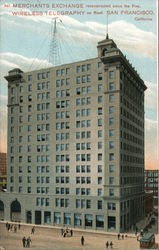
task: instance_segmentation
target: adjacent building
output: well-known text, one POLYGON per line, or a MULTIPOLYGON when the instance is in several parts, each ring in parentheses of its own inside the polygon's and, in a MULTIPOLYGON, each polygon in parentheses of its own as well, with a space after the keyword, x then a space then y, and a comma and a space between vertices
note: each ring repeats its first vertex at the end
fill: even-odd
POLYGON ((139 220, 144 217, 145 210, 144 177, 144 93, 146 86, 136 71, 117 46, 114 41, 108 37, 98 43, 98 57, 91 59, 25 73, 20 69, 11 70, 6 78, 8 83, 8 193, 1 195, 0 199, 1 207, 6 203, 6 208, 3 213, 4 219, 19 220, 30 223, 55 225, 107 231, 122 232, 129 229, 139 220))
POLYGON ((6 189, 7 181, 7 154, 5 153, 1 153, 0 151, 0 191, 3 191, 1 190, 6 189))
POLYGON ((145 191, 148 192, 152 192, 153 194, 153 200, 154 206, 158 206, 158 182, 159 174, 159 170, 145 170, 145 191))

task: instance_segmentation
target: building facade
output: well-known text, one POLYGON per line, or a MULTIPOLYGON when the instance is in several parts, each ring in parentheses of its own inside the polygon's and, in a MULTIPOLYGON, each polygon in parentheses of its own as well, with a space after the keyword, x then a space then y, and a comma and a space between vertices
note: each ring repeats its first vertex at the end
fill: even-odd
POLYGON ((135 70, 113 41, 109 37, 98 43, 98 57, 73 63, 25 73, 18 69, 14 69, 5 77, 8 82, 8 187, 8 193, 1 196, 1 202, 6 204, 6 210, 4 209, 4 219, 20 220, 28 223, 57 225, 88 229, 96 229, 106 231, 122 232, 128 229, 144 216, 144 105, 144 93, 146 86, 135 70))
POLYGON ((5 153, 1 153, 0 151, 0 191, 3 191, 1 190, 6 189, 7 181, 7 154, 5 153))
POLYGON ((145 170, 145 191, 148 192, 152 192, 153 194, 153 198, 154 206, 158 206, 158 185, 159 171, 157 170, 145 170))

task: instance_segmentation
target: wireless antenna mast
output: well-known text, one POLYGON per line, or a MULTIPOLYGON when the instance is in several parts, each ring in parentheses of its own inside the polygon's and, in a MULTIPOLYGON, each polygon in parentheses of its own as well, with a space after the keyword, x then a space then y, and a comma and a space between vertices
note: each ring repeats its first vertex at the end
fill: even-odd
POLYGON ((54 17, 56 18, 52 18, 51 25, 51 39, 50 46, 49 61, 51 63, 55 66, 59 65, 60 63, 59 45, 59 44, 57 36, 57 21, 58 17, 54 17))

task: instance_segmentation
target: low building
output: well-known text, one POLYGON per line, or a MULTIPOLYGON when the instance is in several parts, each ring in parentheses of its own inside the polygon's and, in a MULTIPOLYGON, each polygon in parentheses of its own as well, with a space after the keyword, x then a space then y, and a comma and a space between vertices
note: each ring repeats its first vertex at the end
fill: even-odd
POLYGON ((158 206, 158 184, 159 170, 145 170, 145 192, 151 192, 151 191, 153 192, 154 206, 158 206))
POLYGON ((147 192, 145 192, 145 214, 148 214, 152 212, 154 205, 153 192, 151 191, 147 192))

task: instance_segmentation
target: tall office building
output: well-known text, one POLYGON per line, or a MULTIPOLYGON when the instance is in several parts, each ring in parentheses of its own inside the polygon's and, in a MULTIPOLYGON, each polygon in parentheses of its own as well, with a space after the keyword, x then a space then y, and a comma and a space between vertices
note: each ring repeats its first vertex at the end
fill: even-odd
POLYGON ((159 170, 154 170, 148 169, 150 170, 145 170, 145 192, 152 192, 153 194, 153 196, 154 206, 156 206, 157 208, 158 204, 158 184, 159 174, 159 170))
POLYGON ((5 153, 0 152, 0 191, 4 190, 5 188, 6 190, 7 178, 6 174, 7 170, 7 154, 5 153))
POLYGON ((8 193, 1 197, 1 203, 6 203, 6 210, 4 210, 4 218, 39 224, 47 224, 72 227, 97 229, 107 231, 121 232, 127 230, 144 216, 144 92, 146 88, 143 81, 112 39, 107 38, 97 44, 98 57, 96 58, 25 73, 18 69, 11 70, 6 78, 8 82, 8 193))

